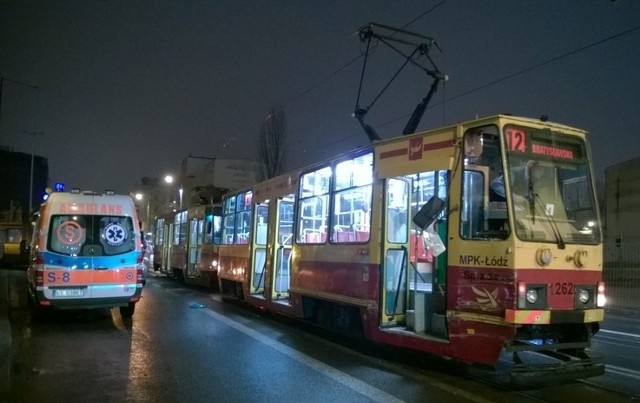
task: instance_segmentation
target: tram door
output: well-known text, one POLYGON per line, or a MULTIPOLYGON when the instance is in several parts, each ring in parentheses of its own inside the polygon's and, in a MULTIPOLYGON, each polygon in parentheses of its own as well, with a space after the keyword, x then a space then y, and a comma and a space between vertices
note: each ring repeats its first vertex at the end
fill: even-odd
POLYGON ((162 254, 162 266, 161 270, 166 274, 171 272, 171 252, 173 245, 173 237, 174 223, 166 223, 165 226, 163 247, 162 254))
POLYGON ((189 231, 187 243, 188 243, 187 248, 187 276, 194 277, 198 275, 197 266, 200 260, 200 254, 202 242, 203 230, 202 232, 203 226, 202 220, 194 219, 189 221, 189 231))
POLYGON ((385 211, 382 242, 383 248, 382 282, 383 286, 381 307, 381 326, 391 326, 405 322, 405 315, 407 303, 407 276, 409 261, 409 241, 410 203, 411 181, 404 178, 391 178, 386 181, 386 198, 384 207, 385 211))
POLYGON ((268 218, 269 208, 269 201, 263 203, 259 203, 255 205, 253 226, 252 230, 255 236, 251 237, 253 244, 252 243, 250 294, 256 296, 263 296, 265 288, 267 263, 267 241, 269 217, 268 218))
POLYGON ((283 198, 278 198, 270 202, 256 204, 254 227, 255 234, 253 248, 251 267, 251 295, 269 298, 274 301, 288 301, 289 297, 291 256, 293 231, 293 219, 294 209, 293 204, 294 196, 293 194, 283 198))
POLYGON ((277 213, 272 234, 273 239, 269 239, 269 244, 274 247, 270 250, 271 254, 270 259, 273 268, 271 283, 271 300, 276 301, 289 302, 290 275, 292 252, 293 224, 294 206, 293 202, 294 196, 293 194, 285 198, 279 198, 276 202, 275 208, 269 211, 277 213))

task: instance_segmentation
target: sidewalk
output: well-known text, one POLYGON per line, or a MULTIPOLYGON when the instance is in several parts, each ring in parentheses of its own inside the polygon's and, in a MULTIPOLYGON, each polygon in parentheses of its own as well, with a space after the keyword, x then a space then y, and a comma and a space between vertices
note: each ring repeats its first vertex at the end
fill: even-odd
POLYGON ((10 359, 11 346, 12 340, 11 333, 11 329, 9 321, 9 310, 8 291, 9 283, 8 276, 11 271, 4 269, 0 269, 0 402, 6 401, 6 397, 9 391, 10 359))

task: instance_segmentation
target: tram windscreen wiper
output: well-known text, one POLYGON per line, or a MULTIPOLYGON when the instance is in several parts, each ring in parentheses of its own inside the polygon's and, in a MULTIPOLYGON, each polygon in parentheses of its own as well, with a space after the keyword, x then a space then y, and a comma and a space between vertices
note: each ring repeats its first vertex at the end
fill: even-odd
MULTIPOLYGON (((551 214, 546 213, 547 209, 546 209, 545 205, 538 194, 534 192, 533 196, 539 204, 539 208, 543 211, 548 219, 550 224, 549 224, 556 240, 559 249, 565 249, 565 243, 562 236, 559 228, 555 220, 551 214)), ((533 200, 530 201, 533 202, 533 200)), ((535 210, 535 204, 534 207, 535 210)))
POLYGON ((525 176, 527 184, 527 199, 529 204, 529 208, 531 220, 534 225, 535 223, 535 196, 538 196, 534 192, 533 181, 532 176, 530 171, 529 162, 525 167, 525 176))

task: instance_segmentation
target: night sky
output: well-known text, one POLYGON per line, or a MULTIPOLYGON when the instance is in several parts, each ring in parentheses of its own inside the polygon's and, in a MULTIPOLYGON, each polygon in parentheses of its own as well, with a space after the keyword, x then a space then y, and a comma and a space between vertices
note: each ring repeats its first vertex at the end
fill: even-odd
MULTIPOLYGON (((545 114, 555 121, 589 130, 597 175, 602 178, 606 167, 640 156, 640 0, 485 0, 379 1, 332 0, 192 1, 1 0, 0 5, 0 74, 5 78, 0 119, 0 145, 31 153, 31 137, 24 132, 44 132, 33 145, 34 153, 48 157, 51 182, 63 181, 69 186, 100 191, 109 187, 128 194, 144 176, 157 177, 179 172, 182 159, 188 155, 224 158, 255 158, 256 140, 270 108, 283 105, 288 124, 288 169, 294 169, 349 150, 369 142, 352 114, 355 106, 364 47, 354 32, 371 21, 434 37, 442 51, 430 51, 435 64, 451 78, 436 94, 418 129, 422 130, 499 113, 538 117, 545 114)), ((425 96, 431 81, 418 69, 406 69, 368 113, 367 120, 386 139, 400 134, 416 103, 425 96)), ((379 47, 370 57, 361 103, 366 107, 402 61, 396 53, 379 47)))

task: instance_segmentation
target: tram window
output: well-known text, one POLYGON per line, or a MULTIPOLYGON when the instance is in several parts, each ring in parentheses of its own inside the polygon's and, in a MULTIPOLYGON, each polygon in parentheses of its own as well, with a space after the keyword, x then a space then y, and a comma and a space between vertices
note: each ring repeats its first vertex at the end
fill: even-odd
POLYGON ((464 135, 464 172, 462 178, 461 201, 460 234, 463 239, 505 239, 509 233, 506 205, 503 199, 496 198, 495 194, 490 192, 490 184, 500 177, 503 167, 499 144, 497 127, 491 125, 469 129, 464 135))
POLYGON ((296 241, 299 243, 325 243, 327 236, 327 231, 329 208, 329 199, 331 176, 332 171, 331 167, 324 167, 302 175, 300 183, 298 210, 298 231, 296 241))
POLYGON ((173 245, 181 245, 185 244, 186 240, 187 228, 187 211, 182 211, 184 212, 177 213, 174 219, 173 245))
POLYGON ((204 244, 220 244, 221 240, 221 236, 222 228, 221 229, 222 218, 218 215, 209 214, 205 216, 204 239, 204 244))
POLYGON ((256 214, 256 220, 257 218, 256 227, 256 235, 255 240, 256 244, 261 245, 266 245, 267 241, 268 221, 268 204, 262 204, 257 207, 256 214))
POLYGON ((369 208, 371 201, 371 185, 368 185, 336 193, 334 196, 332 230, 331 238, 333 242, 341 243, 358 242, 366 242, 369 238, 370 219, 369 208))
POLYGON ((368 153, 341 162, 336 164, 335 173, 335 190, 337 191, 354 187, 368 185, 372 183, 373 173, 373 153, 368 153))
POLYGON ((486 183, 485 177, 481 171, 471 171, 469 170, 464 172, 461 217, 461 233, 463 238, 468 239, 472 239, 478 236, 488 229, 484 214, 485 210, 485 205, 486 195, 485 191, 486 183))
POLYGON ((248 243, 250 232, 252 197, 252 191, 247 191, 225 199, 223 203, 223 207, 222 228, 216 225, 219 221, 220 217, 214 216, 214 238, 219 237, 222 244, 232 244, 237 243, 244 244, 248 243))
POLYGON ((213 243, 213 225, 212 221, 213 217, 212 215, 206 215, 205 217, 204 234, 204 242, 205 244, 209 244, 213 243))
POLYGON ((244 192, 236 196, 236 211, 243 211, 250 210, 252 202, 252 193, 253 192, 249 191, 248 192, 244 192))
POLYGON ((303 200, 299 202, 301 214, 299 216, 299 232, 297 242, 302 243, 324 243, 326 239, 327 229, 328 199, 328 195, 320 197, 314 197, 303 200))
POLYGON ((331 231, 331 242, 338 243, 367 242, 369 238, 370 219, 369 208, 371 204, 373 173, 373 153, 369 152, 338 162, 335 166, 335 182, 333 192, 333 197, 331 231))
POLYGON ((316 196, 329 193, 329 188, 332 169, 330 167, 326 167, 303 175, 301 179, 300 197, 304 198, 312 196, 316 196))
POLYGON ((232 197, 225 200, 223 209, 224 209, 223 213, 226 214, 230 214, 235 213, 236 209, 235 208, 236 197, 232 197))
POLYGON ((407 181, 393 179, 389 179, 387 191, 387 213, 386 220, 388 229, 387 234, 387 241, 391 243, 399 243, 403 244, 407 242, 408 238, 408 214, 407 210, 409 202, 409 185, 407 181))
POLYGON ((234 235, 235 231, 235 214, 229 214, 224 216, 224 219, 222 233, 222 243, 227 244, 233 244, 234 235))
POLYGON ((203 242, 203 222, 200 220, 190 220, 190 224, 189 243, 194 245, 194 240, 196 245, 201 245, 203 242))
POLYGON ((246 244, 249 242, 251 217, 252 195, 252 191, 248 191, 239 194, 235 197, 236 201, 235 205, 236 207, 235 222, 235 234, 234 243, 239 244, 246 244))
POLYGON ((291 195, 285 198, 288 201, 284 201, 280 204, 279 221, 279 225, 278 232, 280 236, 280 243, 283 244, 288 245, 292 243, 293 229, 293 205, 294 195, 291 195))
POLYGON ((221 243, 222 225, 222 217, 216 215, 214 216, 213 217, 213 243, 217 245, 221 243))
POLYGON ((242 244, 247 244, 250 236, 250 226, 251 214, 250 210, 239 212, 236 216, 236 238, 235 243, 242 244))
POLYGON ((233 242, 235 231, 235 197, 231 197, 224 200, 223 207, 223 213, 221 235, 221 243, 226 244, 232 244, 233 242))

